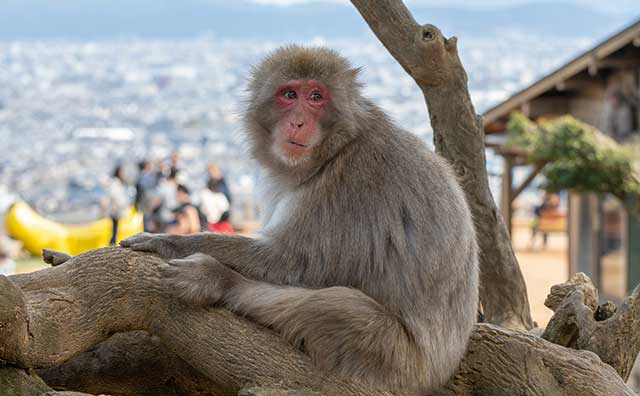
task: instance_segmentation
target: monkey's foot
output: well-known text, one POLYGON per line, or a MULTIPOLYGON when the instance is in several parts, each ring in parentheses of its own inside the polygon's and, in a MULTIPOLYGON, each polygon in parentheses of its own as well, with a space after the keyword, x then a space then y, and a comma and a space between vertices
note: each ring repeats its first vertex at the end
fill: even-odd
POLYGON ((197 253, 182 259, 171 259, 166 266, 161 267, 161 272, 163 276, 163 280, 168 290, 186 302, 203 306, 213 305, 221 301, 227 292, 237 285, 244 278, 239 274, 221 263, 213 257, 201 253, 197 253))

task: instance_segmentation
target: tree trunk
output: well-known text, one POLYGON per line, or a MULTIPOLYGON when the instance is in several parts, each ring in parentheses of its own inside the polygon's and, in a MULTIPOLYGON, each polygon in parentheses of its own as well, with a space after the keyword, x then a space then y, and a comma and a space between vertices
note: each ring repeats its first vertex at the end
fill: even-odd
POLYGON ((381 42, 404 69, 416 82, 425 96, 434 133, 434 141, 437 152, 446 158, 454 167, 460 179, 474 218, 480 250, 480 297, 486 321, 511 329, 527 330, 533 328, 525 284, 509 238, 508 232, 494 201, 489 188, 484 147, 484 134, 481 117, 476 115, 468 93, 467 76, 458 56, 455 37, 446 39, 437 27, 430 25, 419 26, 401 0, 351 0, 381 42))

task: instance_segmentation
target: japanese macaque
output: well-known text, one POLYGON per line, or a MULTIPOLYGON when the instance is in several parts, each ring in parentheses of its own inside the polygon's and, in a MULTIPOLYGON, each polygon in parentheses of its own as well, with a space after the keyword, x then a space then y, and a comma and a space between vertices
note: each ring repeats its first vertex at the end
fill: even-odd
POLYGON ((250 96, 244 116, 253 155, 268 174, 268 192, 265 197, 269 210, 260 239, 207 233, 185 236, 140 234, 121 242, 124 247, 158 254, 169 261, 163 272, 168 287, 181 298, 194 304, 219 305, 275 330, 306 352, 317 366, 380 387, 421 396, 443 384, 453 374, 463 356, 476 318, 478 303, 478 253, 472 218, 463 192, 446 160, 429 150, 419 138, 397 127, 384 112, 362 96, 358 72, 346 59, 329 49, 292 46, 276 50, 254 69, 248 90, 250 96))

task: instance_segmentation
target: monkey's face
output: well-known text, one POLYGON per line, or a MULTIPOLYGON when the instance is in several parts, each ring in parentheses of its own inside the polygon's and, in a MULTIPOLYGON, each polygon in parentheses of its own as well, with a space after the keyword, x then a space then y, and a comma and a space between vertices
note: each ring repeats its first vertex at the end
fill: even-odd
POLYGON ((290 80, 278 86, 274 94, 274 101, 277 111, 278 119, 272 132, 272 150, 275 155, 288 165, 296 165, 308 159, 321 141, 323 135, 321 120, 328 107, 330 100, 330 93, 325 84, 316 80, 290 80))
POLYGON ((331 50, 323 48, 308 48, 292 46, 276 50, 254 68, 248 87, 249 94, 244 119, 254 157, 268 168, 283 176, 292 178, 297 181, 303 180, 329 160, 343 147, 359 133, 355 115, 363 108, 357 77, 358 69, 352 68, 347 60, 331 50))

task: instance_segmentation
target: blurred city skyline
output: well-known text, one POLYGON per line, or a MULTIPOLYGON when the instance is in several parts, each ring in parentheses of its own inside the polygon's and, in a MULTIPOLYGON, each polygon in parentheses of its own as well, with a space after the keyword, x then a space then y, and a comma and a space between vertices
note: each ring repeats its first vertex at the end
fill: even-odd
MULTIPOLYGON (((13 193, 33 205, 39 212, 50 215, 79 211, 90 216, 101 193, 101 180, 108 176, 116 162, 163 158, 176 149, 188 165, 186 174, 189 187, 202 187, 207 163, 214 159, 226 173, 238 207, 250 206, 256 176, 253 164, 245 153, 238 113, 248 69, 268 51, 284 43, 325 45, 338 49, 356 65, 364 66, 362 78, 366 85, 365 92, 403 127, 431 143, 432 136, 422 95, 413 82, 384 49, 352 5, 345 1, 283 0, 244 0, 240 1, 186 0, 179 2, 148 0, 96 0, 89 2, 78 0, 5 0, 0 15, 0 151, 0 196, 13 193)), ((407 1, 417 21, 437 24, 446 35, 458 35, 461 57, 469 76, 469 89, 477 111, 482 112, 640 16, 640 6, 624 0, 608 1, 609 11, 594 6, 595 1, 550 3, 494 0, 477 2, 452 1, 445 6, 435 1, 407 1)), ((499 173, 499 163, 489 156, 490 172, 499 173)))

